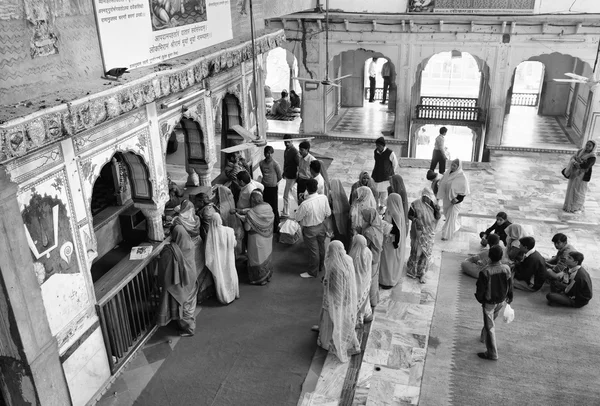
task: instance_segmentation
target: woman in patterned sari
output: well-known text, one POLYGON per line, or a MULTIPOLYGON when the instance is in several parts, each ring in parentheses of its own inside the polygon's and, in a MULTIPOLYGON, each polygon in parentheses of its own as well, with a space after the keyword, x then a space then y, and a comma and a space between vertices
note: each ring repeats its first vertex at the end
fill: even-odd
POLYGON ((375 208, 368 208, 363 209, 362 214, 364 221, 361 234, 365 237, 368 247, 372 254, 372 267, 370 293, 370 302, 372 307, 374 307, 378 304, 379 298, 379 273, 380 259, 383 247, 383 227, 381 219, 375 208))
POLYGON ((351 249, 349 254, 353 261, 355 272, 355 276, 357 291, 357 305, 358 309, 357 316, 357 325, 359 326, 365 323, 372 321, 372 310, 369 299, 371 282, 372 264, 372 252, 368 249, 366 239, 359 234, 353 237, 351 249))
POLYGON ((272 275, 273 269, 271 258, 272 254, 274 222, 275 217, 272 208, 269 204, 264 202, 262 193, 257 189, 250 194, 251 208, 244 216, 240 216, 244 223, 245 230, 248 231, 248 245, 247 249, 248 261, 248 269, 249 283, 256 285, 266 285, 270 280, 272 275))
POLYGON ((361 186, 356 189, 356 196, 350 207, 350 237, 353 237, 356 233, 360 233, 364 222, 362 213, 363 209, 370 208, 377 209, 377 204, 372 191, 369 187, 361 186))
POLYGON ((319 325, 318 345, 333 354, 342 362, 347 362, 352 354, 360 353, 360 345, 355 330, 357 314, 357 297, 356 284, 354 276, 354 268, 352 258, 346 254, 343 244, 339 241, 334 241, 329 244, 325 260, 325 276, 323 282, 323 299, 319 325))
POLYGON ((424 276, 427 271, 432 254, 436 228, 441 215, 437 200, 429 188, 422 189, 421 198, 412 202, 408 215, 412 223, 410 231, 411 245, 410 257, 407 263, 407 276, 419 279, 421 283, 425 283, 424 276))
POLYGON ((165 246, 159 257, 157 282, 161 290, 157 319, 157 326, 164 326, 172 320, 178 320, 181 336, 193 336, 195 328, 195 311, 197 300, 197 293, 199 285, 197 280, 198 274, 195 265, 195 248, 191 238, 182 225, 176 225, 171 232, 171 242, 165 246))
POLYGON ((243 252, 243 248, 244 229, 240 219, 235 214, 235 203, 231 190, 225 186, 219 185, 217 188, 216 196, 218 200, 215 204, 222 219, 223 226, 230 227, 234 230, 234 233, 236 242, 235 249, 235 256, 239 255, 243 252))

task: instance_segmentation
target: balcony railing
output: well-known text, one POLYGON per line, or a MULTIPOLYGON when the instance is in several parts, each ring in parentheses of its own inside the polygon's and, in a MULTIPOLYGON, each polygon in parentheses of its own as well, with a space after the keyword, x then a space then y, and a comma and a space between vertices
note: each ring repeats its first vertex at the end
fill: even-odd
POLYGON ((483 117, 481 108, 477 106, 477 99, 471 98, 437 97, 431 97, 421 97, 421 104, 417 105, 416 110, 416 118, 418 119, 448 121, 461 121, 476 122, 481 121, 483 117))
POLYGON ((478 99, 472 98, 445 97, 422 96, 420 100, 421 105, 435 106, 458 107, 476 107, 478 99))
POLYGON ((511 99, 511 106, 538 106, 538 93, 513 93, 511 99))
POLYGON ((153 251, 150 256, 142 260, 131 260, 127 257, 121 261, 95 284, 95 288, 97 300, 97 310, 107 352, 111 373, 114 374, 133 354, 145 341, 148 336, 153 333, 156 327, 156 313, 158 305, 159 292, 155 277, 157 262, 157 258, 167 241, 153 244, 153 251))
MULTIPOLYGON (((377 88, 376 87, 375 92, 374 100, 382 100, 383 98, 383 88, 377 88)), ((369 94, 370 96, 369 90, 370 88, 369 87, 365 87, 364 90, 364 99, 367 100, 369 99, 369 94)), ((389 88, 388 90, 388 99, 389 97, 389 88)))

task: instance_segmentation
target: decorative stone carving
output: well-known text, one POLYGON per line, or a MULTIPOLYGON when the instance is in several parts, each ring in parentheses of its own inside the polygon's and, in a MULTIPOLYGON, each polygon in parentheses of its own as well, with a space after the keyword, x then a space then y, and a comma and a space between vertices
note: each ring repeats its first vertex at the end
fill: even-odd
POLYGON ((26 152, 26 131, 22 125, 13 128, 5 134, 5 140, 8 148, 8 153, 13 156, 23 156, 26 152))
POLYGON ((45 123, 46 131, 46 135, 49 140, 57 139, 63 136, 63 132, 61 123, 60 114, 56 113, 54 114, 50 114, 43 117, 45 123))
POLYGON ((46 130, 43 122, 41 118, 39 118, 32 121, 27 124, 27 134, 33 145, 33 146, 38 147, 42 146, 45 140, 46 136, 46 130))
POLYGON ((119 102, 117 95, 113 95, 115 96, 108 97, 105 101, 106 108, 107 112, 109 118, 113 118, 117 117, 121 114, 121 110, 119 102))
POLYGON ((169 77, 170 93, 175 93, 180 91, 181 89, 178 75, 173 75, 169 77))
POLYGON ((162 215, 164 211, 165 202, 161 205, 151 206, 141 205, 135 204, 135 206, 139 208, 147 219, 147 228, 148 238, 152 241, 163 241, 165 237, 164 232, 162 220, 162 215))
POLYGON ((92 120, 95 125, 99 124, 105 121, 107 117, 107 110, 105 104, 103 100, 95 100, 90 103, 90 113, 92 117, 92 120))
POLYGON ((161 94, 162 96, 166 96, 170 94, 171 92, 170 77, 168 76, 163 76, 160 78, 161 90, 161 94))

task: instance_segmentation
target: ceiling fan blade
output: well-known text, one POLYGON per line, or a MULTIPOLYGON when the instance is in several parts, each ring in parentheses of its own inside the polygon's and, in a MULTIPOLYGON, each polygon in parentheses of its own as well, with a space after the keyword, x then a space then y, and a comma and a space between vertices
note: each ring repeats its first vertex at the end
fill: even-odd
POLYGON ((257 136, 239 125, 234 125, 230 128, 232 129, 244 139, 245 141, 250 142, 257 140, 258 138, 257 136))
POLYGON ((230 153, 242 151, 249 149, 253 146, 253 144, 245 143, 241 144, 240 144, 225 148, 221 148, 221 152, 227 153, 230 153))
POLYGON ((574 79, 577 79, 583 81, 588 81, 589 79, 589 78, 572 73, 566 73, 563 75, 570 77, 574 79))
POLYGON ((336 81, 339 81, 345 78, 353 76, 350 74, 342 76, 341 76, 332 80, 336 81))
POLYGON ((336 87, 341 88, 341 85, 340 84, 336 84, 336 83, 331 82, 326 85, 328 85, 336 87))
POLYGON ((305 82, 318 83, 320 83, 320 80, 305 78, 296 77, 292 77, 292 79, 305 82))
POLYGON ((570 83, 588 83, 588 81, 586 80, 570 79, 552 79, 557 82, 570 83))

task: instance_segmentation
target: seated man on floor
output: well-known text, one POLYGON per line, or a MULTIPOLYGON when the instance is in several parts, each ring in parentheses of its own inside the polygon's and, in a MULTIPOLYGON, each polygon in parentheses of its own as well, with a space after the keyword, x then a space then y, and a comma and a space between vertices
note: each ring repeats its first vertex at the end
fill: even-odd
MULTIPOLYGON (((471 256, 461 263, 461 269, 463 273, 474 278, 478 278, 480 272, 484 267, 490 263, 489 254, 489 249, 487 250, 482 250, 479 254, 471 256)), ((490 234, 487 239, 487 243, 490 248, 494 246, 499 245, 500 239, 497 234, 490 234)))
POLYGON ((288 94, 286 90, 281 91, 281 98, 275 101, 271 110, 271 114, 276 115, 287 115, 291 110, 290 106, 290 102, 288 98, 288 94))
POLYGON ((557 233, 552 237, 552 241, 557 251, 556 255, 546 261, 546 265, 548 269, 547 276, 550 281, 558 280, 559 281, 564 280, 564 281, 568 280, 568 276, 565 271, 567 271, 567 266, 566 264, 569 253, 577 250, 572 245, 568 244, 568 239, 566 235, 562 233, 557 233))
POLYGON ((566 260, 568 279, 568 283, 562 286, 555 282, 552 286, 553 291, 546 296, 549 305, 558 305, 570 307, 580 308, 588 304, 592 297, 592 282, 588 273, 581 265, 584 259, 584 255, 576 251, 571 251, 567 256, 566 260))
POLYGON ((521 260, 516 260, 513 268, 514 288, 531 292, 539 290, 544 284, 546 277, 546 264, 544 259, 540 253, 535 248, 535 239, 532 237, 524 237, 519 240, 520 244, 520 250, 523 255, 521 260))
POLYGON ((481 244, 484 248, 487 244, 487 237, 493 233, 497 234, 506 247, 506 239, 507 235, 505 230, 508 226, 512 224, 507 218, 507 214, 504 212, 499 212, 496 216, 496 221, 486 230, 480 233, 481 240, 481 244))

